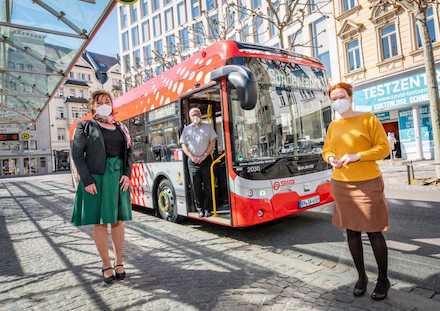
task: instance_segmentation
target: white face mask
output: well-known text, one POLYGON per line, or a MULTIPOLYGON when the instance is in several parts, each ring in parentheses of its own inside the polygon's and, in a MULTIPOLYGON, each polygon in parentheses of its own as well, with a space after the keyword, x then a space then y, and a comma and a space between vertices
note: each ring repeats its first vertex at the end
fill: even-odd
POLYGON ((198 116, 194 116, 191 118, 193 123, 197 125, 199 125, 201 121, 201 118, 198 116))
POLYGON ((106 117, 111 115, 112 111, 112 107, 111 106, 106 104, 102 104, 96 108, 96 114, 100 116, 106 117))
POLYGON ((344 98, 345 99, 338 99, 333 102, 333 106, 336 112, 337 112, 340 114, 342 114, 348 111, 351 105, 350 101, 349 100, 344 98))

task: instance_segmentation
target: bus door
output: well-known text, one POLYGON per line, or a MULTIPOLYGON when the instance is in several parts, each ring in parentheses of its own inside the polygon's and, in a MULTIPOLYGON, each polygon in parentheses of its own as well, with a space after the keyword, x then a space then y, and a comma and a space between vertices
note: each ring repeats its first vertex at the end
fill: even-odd
MULTIPOLYGON (((228 189, 227 182, 227 171, 225 161, 225 149, 224 136, 223 115, 220 92, 220 87, 217 85, 200 91, 183 99, 181 113, 183 127, 190 124, 189 114, 189 110, 194 107, 198 107, 201 111, 202 115, 202 121, 211 125, 217 134, 216 144, 212 154, 212 163, 210 171, 211 177, 211 187, 213 190, 211 194, 212 200, 212 215, 211 220, 220 222, 226 224, 230 224, 231 219, 228 189)), ((187 164, 186 156, 184 160, 187 190, 188 206, 189 216, 196 216, 197 214, 194 206, 191 186, 187 164)))

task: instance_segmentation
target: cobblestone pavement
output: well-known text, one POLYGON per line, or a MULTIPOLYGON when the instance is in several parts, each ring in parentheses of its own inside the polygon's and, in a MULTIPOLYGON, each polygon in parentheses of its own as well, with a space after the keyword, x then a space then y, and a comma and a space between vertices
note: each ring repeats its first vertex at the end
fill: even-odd
MULTIPOLYGON (((107 286, 101 282, 100 266, 89 227, 76 228, 69 223, 73 194, 68 174, 0 180, 0 310, 207 310, 421 310, 440 310, 440 296, 436 291, 393 279, 393 286, 388 299, 382 302, 373 302, 368 296, 356 299, 351 294, 354 277, 353 269, 345 264, 345 260, 334 261, 304 254, 300 252, 284 252, 278 248, 276 228, 290 226, 291 222, 280 223, 275 226, 262 226, 248 230, 237 230, 187 221, 182 224, 175 224, 163 221, 147 213, 134 212, 134 221, 127 223, 126 263, 128 278, 124 281, 107 286), (246 236, 256 232, 264 232, 265 243, 246 236)), ((370 275, 370 280, 375 280, 374 275, 370 275)), ((315 230, 311 234, 321 235, 315 230)), ((348 256, 346 250, 341 256, 348 256)), ((371 282, 369 290, 375 285, 371 282)))

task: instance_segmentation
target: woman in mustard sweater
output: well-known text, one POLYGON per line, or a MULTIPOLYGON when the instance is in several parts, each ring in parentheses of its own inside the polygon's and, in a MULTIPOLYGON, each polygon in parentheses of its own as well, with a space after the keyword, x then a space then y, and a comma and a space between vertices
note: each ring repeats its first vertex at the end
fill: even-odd
POLYGON ((378 277, 376 286, 371 296, 373 300, 381 300, 386 298, 390 286, 390 282, 387 275, 388 257, 387 246, 382 232, 388 230, 388 211, 384 195, 384 185, 381 173, 376 161, 381 160, 388 156, 389 150, 387 136, 381 123, 373 114, 353 111, 352 106, 352 85, 345 83, 338 83, 330 88, 329 94, 336 112, 336 119, 329 125, 323 149, 323 159, 333 166, 331 186, 336 205, 332 220, 333 224, 347 232, 348 245, 356 267, 359 277, 353 291, 354 296, 363 296, 367 290, 368 279, 365 271, 361 233, 366 232, 370 241, 378 267, 378 277))

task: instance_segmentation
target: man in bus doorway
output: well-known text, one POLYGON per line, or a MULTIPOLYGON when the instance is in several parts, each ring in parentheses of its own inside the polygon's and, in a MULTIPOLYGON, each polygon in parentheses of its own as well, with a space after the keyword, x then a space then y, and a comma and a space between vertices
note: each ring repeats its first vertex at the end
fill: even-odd
POLYGON ((211 125, 201 121, 201 113, 200 109, 195 107, 190 109, 189 114, 191 124, 185 127, 180 138, 180 142, 183 150, 188 158, 188 166, 195 206, 198 212, 200 217, 209 217, 212 204, 210 172, 211 158, 211 153, 215 145, 215 141, 218 136, 211 125))

